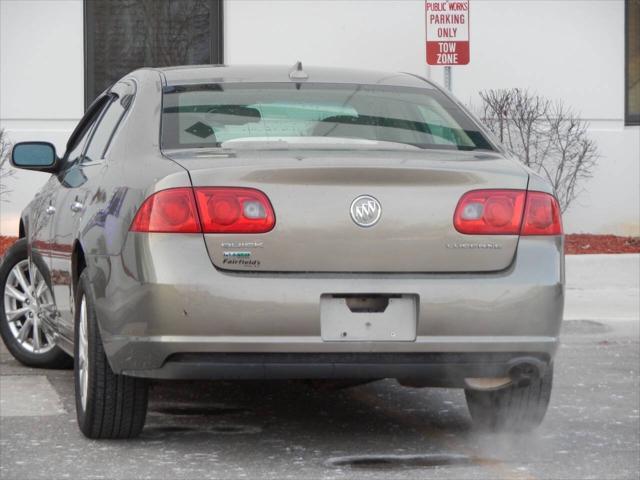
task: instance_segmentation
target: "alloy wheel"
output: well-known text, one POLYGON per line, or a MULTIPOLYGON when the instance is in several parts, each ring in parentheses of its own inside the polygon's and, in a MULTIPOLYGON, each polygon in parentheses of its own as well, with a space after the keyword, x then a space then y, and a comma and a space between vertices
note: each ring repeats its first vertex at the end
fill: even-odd
POLYGON ((83 410, 86 410, 88 385, 89 358, 88 347, 87 309, 86 298, 83 294, 80 305, 79 320, 78 354, 78 376, 81 402, 83 410))
POLYGON ((43 322, 45 318, 51 318, 54 314, 55 308, 51 292, 44 278, 38 268, 30 263, 28 259, 24 259, 16 264, 9 273, 4 288, 4 298, 5 320, 8 324, 11 332, 21 348, 32 354, 44 354, 53 349, 55 345, 51 337, 44 328, 43 322))

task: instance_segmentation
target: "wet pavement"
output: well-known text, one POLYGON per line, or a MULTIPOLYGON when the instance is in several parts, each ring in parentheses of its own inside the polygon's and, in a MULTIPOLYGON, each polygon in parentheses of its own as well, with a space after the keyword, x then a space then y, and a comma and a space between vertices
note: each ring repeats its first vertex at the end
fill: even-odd
POLYGON ((191 382, 160 383, 153 386, 147 423, 141 438, 130 441, 90 441, 81 436, 76 425, 71 372, 22 368, 0 344, 0 479, 35 478, 177 478, 279 478, 482 479, 549 479, 606 478, 636 479, 640 476, 639 357, 638 320, 596 321, 566 320, 562 346, 556 361, 556 375, 549 413, 543 425, 532 434, 486 434, 472 429, 462 390, 405 388, 390 380, 339 390, 329 390, 319 385, 290 382, 191 382))

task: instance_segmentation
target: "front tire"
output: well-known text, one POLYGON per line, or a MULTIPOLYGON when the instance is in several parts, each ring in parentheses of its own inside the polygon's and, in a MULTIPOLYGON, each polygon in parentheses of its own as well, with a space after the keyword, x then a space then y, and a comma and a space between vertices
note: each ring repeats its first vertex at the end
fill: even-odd
POLYGON ((512 385, 498 390, 490 391, 465 390, 467 403, 474 425, 481 429, 497 432, 501 431, 512 432, 528 432, 540 425, 543 420, 547 410, 552 389, 553 371, 553 366, 549 366, 548 370, 543 377, 531 380, 529 384, 525 386, 512 385))
POLYGON ((27 240, 23 238, 17 241, 7 252, 0 266, 0 334, 7 348, 16 360, 26 366, 40 368, 70 368, 73 363, 71 357, 54 344, 54 340, 43 328, 44 317, 52 317, 55 313, 55 306, 50 289, 40 269, 29 261, 27 240))
POLYGON ((74 377, 76 409, 79 428, 86 437, 94 439, 115 439, 132 438, 138 436, 142 430, 145 422, 147 407, 147 385, 146 380, 115 374, 111 369, 104 351, 95 313, 95 302, 86 269, 80 276, 76 298, 74 357, 75 361, 74 377))

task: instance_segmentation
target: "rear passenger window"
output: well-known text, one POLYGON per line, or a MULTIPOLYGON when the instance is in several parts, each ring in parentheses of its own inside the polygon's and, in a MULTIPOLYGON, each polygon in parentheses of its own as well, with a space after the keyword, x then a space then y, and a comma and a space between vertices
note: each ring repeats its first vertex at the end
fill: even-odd
POLYGON ((103 158, 107 148, 116 129, 126 109, 119 100, 118 97, 114 97, 102 115, 91 139, 85 154, 84 162, 88 162, 97 161, 103 158))

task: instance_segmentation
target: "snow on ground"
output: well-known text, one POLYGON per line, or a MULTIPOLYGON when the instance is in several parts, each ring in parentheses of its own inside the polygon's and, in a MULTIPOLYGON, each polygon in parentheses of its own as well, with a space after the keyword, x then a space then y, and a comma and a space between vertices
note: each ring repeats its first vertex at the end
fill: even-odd
POLYGON ((602 254, 598 255, 566 255, 566 298, 564 320, 635 320, 640 318, 640 254, 602 254))

